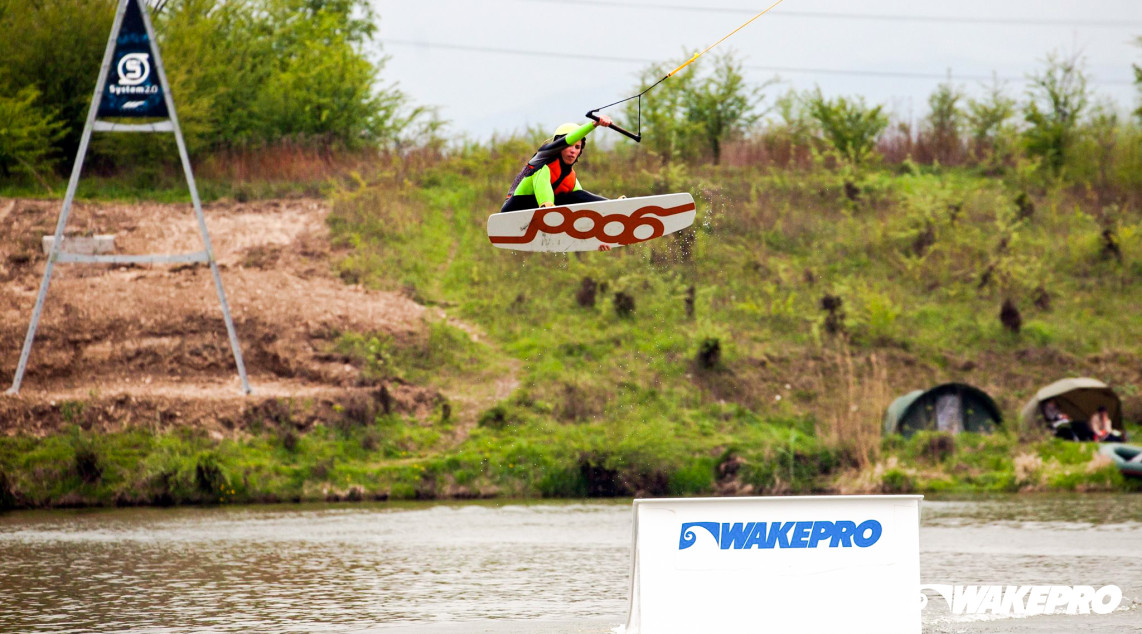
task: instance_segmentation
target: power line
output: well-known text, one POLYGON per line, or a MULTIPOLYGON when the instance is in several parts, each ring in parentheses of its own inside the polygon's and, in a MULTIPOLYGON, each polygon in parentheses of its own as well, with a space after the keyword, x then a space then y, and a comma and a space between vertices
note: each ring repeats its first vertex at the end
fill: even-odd
MULTIPOLYGON (((841 69, 753 65, 745 64, 743 68, 779 73, 792 73, 908 79, 966 81, 988 81, 995 79, 1002 81, 1021 81, 1026 78, 998 77, 991 75, 935 73, 928 73, 897 71, 879 71, 856 69, 841 69)), ((645 58, 619 57, 566 52, 536 51, 408 40, 381 38, 379 41, 385 44, 462 51, 534 57, 546 57, 620 63, 659 64, 664 61, 645 58)), ((1108 85, 1133 85, 1134 81, 1124 80, 1092 80, 1092 83, 1108 85)))
MULTIPOLYGON (((879 21, 978 24, 1061 27, 1121 28, 1125 29, 1142 27, 1142 21, 1134 20, 1107 20, 985 17, 959 16, 934 16, 890 14, 840 13, 804 11, 782 9, 773 11, 772 17, 795 17, 804 18, 879 21)), ((572 3, 565 0, 530 0, 536 2, 573 5, 578 7, 589 6, 620 8, 684 11, 690 12, 749 14, 754 10, 728 7, 714 7, 661 4, 640 4, 607 0, 576 0, 572 3)))

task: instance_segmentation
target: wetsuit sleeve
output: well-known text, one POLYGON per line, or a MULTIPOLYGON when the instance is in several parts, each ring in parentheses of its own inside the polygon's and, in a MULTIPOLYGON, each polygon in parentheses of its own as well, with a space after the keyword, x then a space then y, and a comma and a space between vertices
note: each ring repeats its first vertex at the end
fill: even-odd
POLYGON ((554 203, 554 192, 551 186, 551 176, 549 167, 546 164, 532 175, 534 194, 538 205, 542 205, 546 202, 554 203))
POLYGON ((592 122, 588 122, 575 131, 567 135, 564 140, 568 146, 572 145, 578 141, 586 137, 591 131, 595 129, 595 124, 592 122))

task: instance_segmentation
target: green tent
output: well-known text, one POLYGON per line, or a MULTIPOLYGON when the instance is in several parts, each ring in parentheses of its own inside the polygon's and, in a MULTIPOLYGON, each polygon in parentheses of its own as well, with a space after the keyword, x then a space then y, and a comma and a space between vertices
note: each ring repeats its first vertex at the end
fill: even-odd
POLYGON ((1080 377, 1059 380, 1040 389, 1022 408, 1020 418, 1025 427, 1047 425, 1043 407, 1046 403, 1053 400, 1060 411, 1073 421, 1088 421, 1100 406, 1105 406, 1115 429, 1122 429, 1122 417, 1120 400, 1114 391, 1104 383, 1092 378, 1080 377))
POLYGON ((898 398, 887 408, 884 420, 884 434, 899 433, 907 437, 920 430, 946 431, 952 433, 964 431, 989 433, 1003 420, 998 408, 990 396, 978 388, 963 383, 945 383, 926 390, 916 390, 898 398))

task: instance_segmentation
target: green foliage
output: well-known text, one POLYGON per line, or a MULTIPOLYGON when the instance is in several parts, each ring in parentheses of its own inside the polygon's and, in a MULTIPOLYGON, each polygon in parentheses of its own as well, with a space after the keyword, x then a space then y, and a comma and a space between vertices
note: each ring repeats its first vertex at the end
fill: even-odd
POLYGON ((1045 461, 1054 461, 1063 465, 1086 465, 1097 451, 1097 445, 1072 442, 1056 439, 1052 439, 1039 444, 1037 448, 1037 454, 1045 461))
POLYGON ((937 160, 946 163, 954 161, 960 150, 960 136, 964 118, 964 114, 959 104, 964 97, 962 89, 948 82, 940 84, 928 99, 929 111, 924 120, 925 130, 937 160))
MULTIPOLYGON (((154 19, 154 28, 183 131, 191 153, 237 147, 263 147, 289 139, 309 145, 350 149, 390 147, 411 141, 428 142, 440 126, 431 109, 411 106, 403 93, 380 80, 384 62, 370 59, 377 19, 367 0, 247 0, 229 3, 212 0, 171 0, 154 19)), ((0 83, 5 95, 0 105, 0 120, 15 122, 0 140, 0 169, 42 170, 46 156, 72 156, 76 152, 117 1, 76 2, 69 0, 0 0, 0 32, 21 35, 0 38, 0 83), (41 154, 30 154, 32 142, 41 154)), ((174 159, 172 140, 151 135, 102 135, 92 144, 95 155, 114 165, 128 156, 150 163, 174 159)))
MULTIPOLYGON (((1132 65, 1135 77, 1135 84, 1139 91, 1142 97, 1142 66, 1135 64, 1132 65)), ((1142 104, 1134 112, 1135 116, 1142 122, 1142 104)), ((1135 40, 1136 45, 1142 46, 1142 37, 1140 37, 1135 40)))
POLYGON ((888 494, 902 494, 915 492, 917 484, 914 478, 906 472, 900 469, 889 469, 882 475, 881 482, 881 492, 888 494))
POLYGON ((883 106, 866 107, 863 97, 847 98, 842 96, 834 99, 826 99, 819 89, 808 97, 808 105, 809 111, 819 127, 821 133, 841 158, 856 166, 861 166, 874 149, 878 138, 888 125, 888 117, 882 112, 883 106))
POLYGON ((1090 106, 1088 115, 1080 125, 1075 135, 1073 149, 1068 160, 1068 175, 1073 181, 1090 183, 1101 188, 1112 186, 1118 179, 1114 172, 1115 165, 1122 162, 1122 148, 1118 145, 1127 137, 1123 133, 1115 105, 1107 100, 1097 100, 1090 106))
POLYGON ((41 174, 48 171, 54 162, 53 144, 62 137, 62 123, 56 120, 53 114, 37 107, 38 92, 35 87, 28 86, 12 94, 0 74, 0 176, 9 176, 22 173, 33 177, 50 190, 41 174))
POLYGON ((544 473, 538 485, 539 494, 545 498, 584 498, 588 496, 588 483, 583 474, 583 470, 578 464, 569 467, 549 469, 544 473))
POLYGON ((1015 114, 1016 100, 1006 95, 1005 85, 995 78, 981 98, 969 98, 966 118, 972 139, 978 143, 988 142, 995 144, 1009 129, 1009 122, 1015 114))
POLYGON ((0 0, 0 64, 0 77, 6 76, 7 89, 4 95, 28 95, 27 89, 35 90, 35 98, 31 104, 43 114, 51 113, 61 124, 62 137, 53 148, 58 156, 72 157, 77 150, 117 4, 117 0, 95 0, 80 2, 70 0, 0 0))
POLYGON ((1012 121, 1016 113, 1016 100, 1007 95, 1005 84, 994 77, 980 98, 968 98, 965 116, 967 129, 971 142, 971 153, 974 159, 982 164, 991 171, 997 173, 1003 170, 1011 159, 1016 149, 1018 134, 1012 121))
POLYGON ((695 460, 671 473, 667 485, 668 493, 673 496, 687 496, 711 493, 714 482, 714 470, 715 466, 712 459, 707 458, 695 460))
POLYGON ((156 25, 174 94, 179 96, 180 117, 198 140, 211 147, 265 143, 289 136, 350 148, 394 143, 408 123, 428 113, 422 108, 403 113, 407 100, 398 90, 379 85, 380 65, 375 65, 364 55, 375 31, 375 16, 369 4, 361 0, 261 0, 253 2, 219 4, 210 0, 181 0, 170 4, 156 25), (188 101, 187 113, 183 114, 182 99, 188 101))
POLYGON ((1052 52, 1046 59, 1046 67, 1039 73, 1031 75, 1027 102, 1024 107, 1024 119, 1030 125, 1024 133, 1025 143, 1029 154, 1041 158, 1046 166, 1055 174, 1060 173, 1066 165, 1076 141, 1076 133, 1080 120, 1088 105, 1090 96, 1084 62, 1079 56, 1073 56, 1064 58, 1052 52))
POLYGON ((773 110, 777 115, 777 120, 773 126, 779 134, 786 136, 795 143, 803 143, 807 141, 813 136, 815 125, 809 104, 811 100, 808 95, 802 95, 791 89, 776 99, 773 110))
MULTIPOLYGON (((624 114, 627 129, 635 129, 640 121, 644 139, 643 145, 666 163, 682 158, 688 147, 689 140, 694 134, 694 123, 685 116, 688 96, 696 90, 697 61, 655 87, 652 95, 626 103, 624 114)), ((661 65, 655 65, 642 70, 639 80, 639 92, 657 82, 669 71, 661 65)))
POLYGON ((906 440, 886 438, 882 446, 886 459, 879 483, 884 491, 962 492, 1040 490, 1122 491, 1133 488, 1110 461, 1099 457, 1097 443, 1079 443, 1054 439, 1032 443, 1019 443, 1015 434, 1002 431, 989 435, 965 433, 953 436, 921 432, 906 440))
POLYGON ((756 86, 747 85, 742 74, 742 64, 730 53, 715 57, 713 73, 696 83, 685 98, 686 117, 693 125, 698 138, 709 153, 715 166, 720 162, 722 147, 729 140, 740 137, 761 118, 758 109, 763 98, 762 91, 774 82, 756 86))
MULTIPOLYGON (((744 135, 761 117, 760 107, 764 97, 763 92, 772 81, 755 87, 747 84, 742 73, 742 64, 731 52, 714 57, 712 72, 703 75, 704 68, 697 60, 654 88, 654 92, 638 101, 627 102, 624 119, 632 123, 641 120, 645 145, 666 163, 682 158, 692 160, 698 157, 709 157, 716 165, 720 160, 723 146, 729 141, 744 135)), ((660 79, 667 73, 661 65, 654 65, 641 72, 639 86, 647 87, 660 79)))
POLYGON ((338 353, 348 355, 361 361, 365 368, 367 376, 374 379, 396 379, 419 383, 428 383, 434 377, 477 370, 487 364, 487 349, 473 341, 467 333, 443 321, 428 322, 425 334, 398 343, 390 336, 383 334, 368 336, 355 333, 342 333, 335 346, 338 353))

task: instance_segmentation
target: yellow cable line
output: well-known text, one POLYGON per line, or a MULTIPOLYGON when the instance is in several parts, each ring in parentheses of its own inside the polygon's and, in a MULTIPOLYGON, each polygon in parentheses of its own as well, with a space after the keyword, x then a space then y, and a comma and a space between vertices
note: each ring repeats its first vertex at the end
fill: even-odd
POLYGON ((764 10, 757 14, 722 38, 702 51, 696 54, 687 61, 666 75, 666 77, 670 77, 693 62, 699 57, 704 54, 748 25, 784 1, 785 0, 778 0, 764 10))

